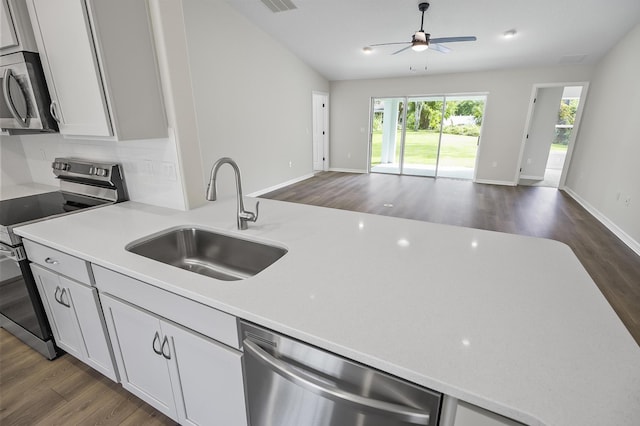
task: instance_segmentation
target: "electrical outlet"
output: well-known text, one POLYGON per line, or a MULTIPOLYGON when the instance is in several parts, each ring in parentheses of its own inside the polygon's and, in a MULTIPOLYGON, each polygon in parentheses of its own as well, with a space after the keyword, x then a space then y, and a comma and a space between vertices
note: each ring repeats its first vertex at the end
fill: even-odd
POLYGON ((163 177, 169 181, 176 181, 177 178, 176 173, 176 168, 174 163, 172 162, 162 162, 161 165, 161 173, 163 177))
POLYGON ((143 160, 139 162, 138 167, 138 171, 140 175, 147 176, 152 176, 153 174, 153 162, 150 160, 143 160))
POLYGON ((293 162, 291 161, 289 161, 289 167, 292 168, 293 164, 293 162))
POLYGON ((631 202, 631 196, 627 196, 624 201, 626 207, 629 207, 631 202))

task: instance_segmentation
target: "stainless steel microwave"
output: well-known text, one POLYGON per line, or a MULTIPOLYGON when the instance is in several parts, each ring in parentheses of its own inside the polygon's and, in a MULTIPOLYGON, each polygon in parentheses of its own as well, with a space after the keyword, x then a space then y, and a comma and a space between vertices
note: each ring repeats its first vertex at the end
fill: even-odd
POLYGON ((0 89, 1 93, 0 100, 0 128, 8 130, 10 134, 19 133, 50 132, 58 132, 57 123, 51 113, 50 108, 51 102, 38 53, 22 51, 16 53, 0 56, 0 89))

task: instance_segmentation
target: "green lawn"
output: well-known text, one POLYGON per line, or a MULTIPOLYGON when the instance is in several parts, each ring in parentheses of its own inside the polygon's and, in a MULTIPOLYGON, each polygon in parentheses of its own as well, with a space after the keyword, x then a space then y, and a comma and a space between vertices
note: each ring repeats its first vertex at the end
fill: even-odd
MULTIPOLYGON (((470 136, 443 134, 440 155, 440 166, 447 166, 473 168, 475 164, 478 137, 470 136)), ((438 144, 439 133, 428 131, 406 131, 404 164, 423 165, 435 165, 436 161, 438 144)), ((382 132, 374 132, 372 136, 372 149, 371 166, 380 165, 382 138, 382 132)), ((401 132, 398 131, 396 147, 396 160, 399 160, 400 148, 401 132)))

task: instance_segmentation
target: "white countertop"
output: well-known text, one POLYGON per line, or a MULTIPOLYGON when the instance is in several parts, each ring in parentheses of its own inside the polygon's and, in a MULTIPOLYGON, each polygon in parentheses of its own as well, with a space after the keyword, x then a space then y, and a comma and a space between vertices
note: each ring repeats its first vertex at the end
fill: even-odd
POLYGON ((224 200, 184 212, 129 202, 70 215, 18 228, 17 234, 203 303, 484 408, 531 425, 637 425, 640 418, 640 349, 567 245, 549 240, 260 199, 260 218, 245 231, 235 230, 235 200, 224 200), (289 253, 258 275, 242 281, 224 282, 191 273, 124 251, 126 243, 173 226, 189 224, 287 247, 289 253))
POLYGON ((22 184, 3 186, 0 187, 0 201, 10 199, 17 198, 49 192, 58 191, 59 187, 41 184, 33 183, 25 183, 27 184, 22 184))

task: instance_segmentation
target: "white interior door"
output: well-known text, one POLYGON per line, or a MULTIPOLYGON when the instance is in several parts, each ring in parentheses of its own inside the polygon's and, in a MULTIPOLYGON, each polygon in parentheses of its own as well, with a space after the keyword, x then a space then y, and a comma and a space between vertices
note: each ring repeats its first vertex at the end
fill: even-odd
POLYGON ((558 119, 558 113, 564 88, 561 86, 553 87, 538 88, 536 96, 530 126, 525 145, 523 159, 521 167, 521 179, 543 180, 551 146, 555 133, 555 129, 558 119))
POLYGON ((328 96, 326 93, 313 93, 313 167, 314 171, 324 171, 328 170, 329 141, 328 136, 329 113, 328 96))

